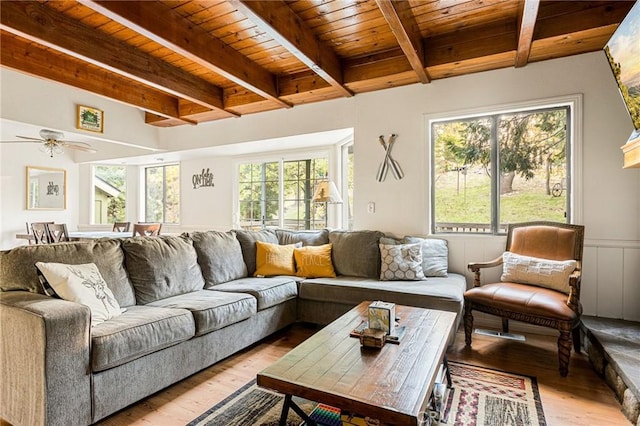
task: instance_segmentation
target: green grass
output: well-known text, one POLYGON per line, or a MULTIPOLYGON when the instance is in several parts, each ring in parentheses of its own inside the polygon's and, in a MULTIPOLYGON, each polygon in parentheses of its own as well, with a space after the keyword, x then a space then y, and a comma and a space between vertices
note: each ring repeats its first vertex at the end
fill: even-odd
MULTIPOLYGON (((450 172, 439 176, 436 183, 436 195, 435 199, 436 221, 441 222, 468 223, 490 223, 491 219, 490 185, 488 177, 483 172, 470 170, 466 177, 466 184, 461 174, 459 184, 459 191, 457 187, 457 172, 450 172)), ((539 171, 534 179, 527 181, 516 176, 513 185, 514 192, 501 196, 500 215, 500 223, 511 223, 524 221, 539 220, 565 221, 564 215, 566 203, 566 191, 559 197, 554 197, 546 194, 544 179, 539 171)), ((552 177, 551 184, 561 181, 559 177, 552 177)))

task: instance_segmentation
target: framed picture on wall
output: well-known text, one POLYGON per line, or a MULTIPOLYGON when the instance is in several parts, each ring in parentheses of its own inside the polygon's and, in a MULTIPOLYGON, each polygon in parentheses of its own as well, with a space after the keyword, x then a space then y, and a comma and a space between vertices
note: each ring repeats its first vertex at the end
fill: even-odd
POLYGON ((103 111, 98 109, 82 105, 78 105, 77 110, 77 128, 79 129, 102 133, 103 131, 103 111))

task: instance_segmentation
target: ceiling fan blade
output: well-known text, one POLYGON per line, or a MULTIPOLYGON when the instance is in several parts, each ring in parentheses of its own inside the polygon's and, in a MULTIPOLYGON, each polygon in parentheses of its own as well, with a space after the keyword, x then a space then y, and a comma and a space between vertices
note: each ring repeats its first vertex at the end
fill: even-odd
POLYGON ((21 140, 17 141, 0 141, 0 143, 41 143, 44 141, 38 140, 21 140))
POLYGON ((91 146, 85 143, 81 142, 64 142, 60 141, 60 145, 65 148, 68 148, 75 149, 86 152, 94 153, 98 152, 95 149, 91 148, 91 146))
POLYGON ((16 135, 16 137, 28 140, 36 141, 41 142, 43 142, 43 139, 38 138, 28 137, 24 136, 16 135))

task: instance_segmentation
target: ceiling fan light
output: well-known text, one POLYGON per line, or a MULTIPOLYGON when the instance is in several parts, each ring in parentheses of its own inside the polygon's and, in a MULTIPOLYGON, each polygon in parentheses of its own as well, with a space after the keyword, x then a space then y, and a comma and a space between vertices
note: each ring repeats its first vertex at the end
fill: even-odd
POLYGON ((56 143, 44 142, 39 148, 40 151, 45 153, 51 157, 53 157, 55 153, 56 154, 60 155, 64 152, 61 146, 56 143))
POLYGON ((46 140, 60 140, 64 138, 64 133, 46 129, 42 129, 39 133, 42 138, 46 140))

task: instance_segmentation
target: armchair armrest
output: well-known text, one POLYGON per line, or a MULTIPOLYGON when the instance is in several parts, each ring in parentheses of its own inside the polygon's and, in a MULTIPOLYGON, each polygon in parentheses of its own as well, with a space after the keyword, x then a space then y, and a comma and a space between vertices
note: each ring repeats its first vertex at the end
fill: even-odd
POLYGON ((79 304, 25 291, 0 292, 0 376, 5 391, 0 393, 0 416, 9 422, 38 425, 51 424, 91 424, 90 355, 90 311, 88 307, 79 304))
POLYGON ((486 262, 472 262, 468 264, 468 269, 475 273, 474 280, 474 287, 478 287, 481 286, 480 279, 480 269, 494 267, 498 266, 503 264, 503 260, 502 256, 501 256, 493 260, 486 262))
POLYGON ((575 312, 579 315, 581 314, 580 296, 581 274, 581 270, 577 269, 569 276, 569 295, 567 301, 567 305, 575 312))

